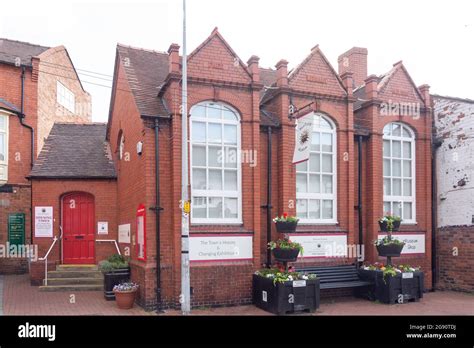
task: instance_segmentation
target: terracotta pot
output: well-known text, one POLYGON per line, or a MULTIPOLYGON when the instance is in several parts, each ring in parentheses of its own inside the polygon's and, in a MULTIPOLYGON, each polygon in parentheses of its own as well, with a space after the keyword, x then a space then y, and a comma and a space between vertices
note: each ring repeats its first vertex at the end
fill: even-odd
POLYGON ((117 304, 120 309, 131 309, 134 305, 136 293, 136 290, 133 291, 123 292, 114 291, 116 302, 117 304))

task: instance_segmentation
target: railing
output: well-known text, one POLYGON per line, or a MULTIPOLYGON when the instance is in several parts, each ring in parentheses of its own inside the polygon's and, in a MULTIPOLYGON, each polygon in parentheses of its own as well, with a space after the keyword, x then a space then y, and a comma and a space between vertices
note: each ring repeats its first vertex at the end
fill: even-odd
POLYGON ((114 243, 116 248, 119 255, 121 255, 121 253, 120 249, 116 240, 96 240, 96 242, 112 242, 114 243))
POLYGON ((50 253, 54 246, 58 240, 58 238, 56 237, 54 237, 53 241, 49 249, 46 254, 43 258, 39 258, 40 261, 45 261, 45 277, 43 281, 43 283, 46 287, 48 284, 48 274, 47 276, 48 270, 48 264, 47 260, 50 253))

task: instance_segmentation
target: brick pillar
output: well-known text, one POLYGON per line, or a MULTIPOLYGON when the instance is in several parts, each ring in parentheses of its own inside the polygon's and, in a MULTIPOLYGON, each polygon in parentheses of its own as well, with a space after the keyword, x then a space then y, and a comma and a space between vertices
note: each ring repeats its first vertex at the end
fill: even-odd
POLYGON ((292 162, 295 140, 295 125, 294 121, 289 119, 289 107, 290 103, 288 94, 289 90, 288 83, 288 72, 287 67, 289 63, 285 60, 281 60, 276 64, 277 72, 277 86, 280 88, 281 92, 277 99, 278 114, 280 119, 281 127, 279 134, 278 143, 278 187, 275 187, 279 195, 279 204, 274 211, 274 215, 286 212, 292 215, 296 215, 296 175, 295 168, 292 162))
POLYGON ((366 202, 365 206, 366 228, 364 239, 366 256, 366 260, 374 263, 377 259, 378 255, 375 247, 372 242, 377 239, 379 230, 378 219, 383 213, 383 136, 382 131, 377 128, 379 115, 377 98, 378 94, 377 89, 378 79, 375 75, 371 75, 365 80, 366 88, 366 98, 373 103, 367 109, 366 116, 371 126, 372 136, 367 140, 366 167, 367 176, 366 181, 366 202))

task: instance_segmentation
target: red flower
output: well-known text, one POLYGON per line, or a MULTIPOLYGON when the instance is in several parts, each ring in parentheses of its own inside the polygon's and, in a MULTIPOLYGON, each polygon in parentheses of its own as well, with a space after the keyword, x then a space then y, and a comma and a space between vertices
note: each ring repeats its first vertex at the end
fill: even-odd
POLYGON ((286 219, 288 215, 288 213, 284 212, 283 215, 284 218, 286 219))

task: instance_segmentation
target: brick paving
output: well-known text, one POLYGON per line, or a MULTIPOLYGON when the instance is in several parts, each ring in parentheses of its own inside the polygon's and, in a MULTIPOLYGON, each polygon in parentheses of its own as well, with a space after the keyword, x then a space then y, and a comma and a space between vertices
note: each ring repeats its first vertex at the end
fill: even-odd
MULTIPOLYGON (((3 311, 5 315, 155 315, 154 312, 147 312, 137 306, 129 310, 121 310, 117 308, 115 301, 105 301, 102 291, 75 292, 75 303, 70 303, 70 293, 62 292, 39 292, 37 287, 30 286, 28 275, 3 276, 3 311)), ((426 293, 420 302, 411 302, 407 304, 388 305, 350 297, 345 297, 334 300, 322 300, 321 306, 314 315, 474 315, 474 294, 446 291, 438 291, 431 293, 426 293)), ((192 315, 272 315, 251 305, 245 306, 213 308, 197 308, 192 310, 192 315)), ((163 315, 181 315, 179 310, 167 310, 163 315)), ((0 299, 1 297, 2 277, 0 275, 0 299)), ((0 315, 1 314, 2 304, 0 300, 0 315)))

